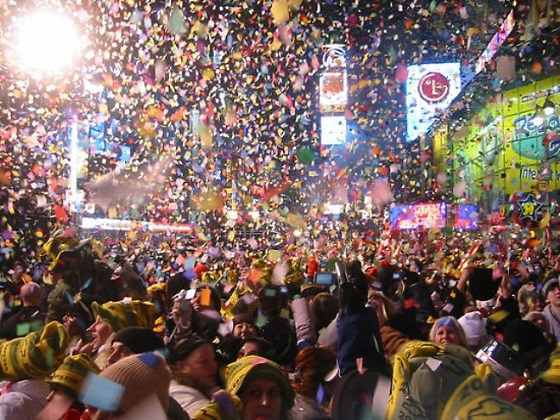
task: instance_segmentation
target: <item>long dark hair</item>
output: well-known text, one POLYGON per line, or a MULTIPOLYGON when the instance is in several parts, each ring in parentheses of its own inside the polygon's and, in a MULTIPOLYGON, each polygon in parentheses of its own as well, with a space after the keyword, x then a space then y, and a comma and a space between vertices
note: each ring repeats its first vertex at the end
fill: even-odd
POLYGON ((340 305, 340 309, 344 312, 356 312, 361 310, 365 307, 367 300, 368 286, 366 277, 361 269, 361 264, 357 259, 349 263, 345 268, 345 282, 340 285, 339 293, 340 305))

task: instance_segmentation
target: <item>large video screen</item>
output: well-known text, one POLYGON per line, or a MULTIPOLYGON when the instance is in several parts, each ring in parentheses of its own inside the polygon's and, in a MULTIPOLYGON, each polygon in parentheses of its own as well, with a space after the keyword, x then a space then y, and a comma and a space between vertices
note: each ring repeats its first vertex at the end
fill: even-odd
POLYGON ((345 144, 346 140, 346 136, 347 128, 346 119, 344 115, 331 115, 327 116, 321 116, 321 145, 334 145, 345 144))
POLYGON ((454 214, 453 227, 457 229, 468 230, 477 230, 479 226, 479 207, 474 204, 461 204, 454 206, 454 214))
POLYGON ((324 72, 320 77, 320 113, 344 113, 347 103, 347 97, 348 93, 347 82, 345 71, 324 72))
POLYGON ((390 219, 391 229, 396 230, 431 229, 441 229, 445 227, 446 223, 446 205, 443 203, 428 203, 424 204, 415 204, 411 205, 395 204, 390 207, 390 219))

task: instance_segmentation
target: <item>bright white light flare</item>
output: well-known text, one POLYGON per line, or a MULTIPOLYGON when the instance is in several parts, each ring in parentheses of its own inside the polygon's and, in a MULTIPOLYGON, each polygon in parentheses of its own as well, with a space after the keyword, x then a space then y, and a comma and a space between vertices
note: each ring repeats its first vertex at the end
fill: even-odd
POLYGON ((75 24, 71 18, 63 14, 52 11, 38 11, 31 15, 22 17, 19 21, 16 36, 16 53, 18 63, 24 71, 41 76, 47 74, 59 73, 72 66, 84 44, 84 40, 80 35, 75 24))

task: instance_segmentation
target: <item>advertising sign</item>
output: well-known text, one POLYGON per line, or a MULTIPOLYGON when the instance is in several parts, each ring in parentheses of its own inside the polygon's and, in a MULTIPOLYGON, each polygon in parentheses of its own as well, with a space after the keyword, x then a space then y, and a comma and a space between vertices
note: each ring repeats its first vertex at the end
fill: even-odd
POLYGON ((478 229, 479 219, 479 206, 472 204, 460 204, 453 207, 454 212, 453 227, 457 229, 466 230, 474 230, 478 229))
POLYGON ((478 73, 484 69, 486 64, 494 57, 513 29, 515 24, 514 11, 512 10, 508 15, 500 27, 497 33, 493 37, 486 48, 478 59, 475 66, 475 72, 478 73))
POLYGON ((320 112, 322 113, 345 112, 345 108, 347 104, 347 99, 348 91, 346 73, 342 71, 335 72, 325 72, 320 77, 320 112))
POLYGON ((338 44, 332 44, 323 46, 323 52, 322 63, 324 70, 319 79, 319 109, 321 116, 321 145, 335 145, 346 143, 347 129, 345 113, 348 100, 348 84, 346 70, 346 49, 344 45, 338 44))
POLYGON ((471 119, 465 126, 455 133, 450 134, 453 141, 453 156, 455 179, 462 179, 468 187, 468 197, 477 198, 485 191, 499 191, 507 195, 519 192, 526 192, 546 190, 551 191, 560 189, 560 108, 556 106, 545 107, 545 101, 549 104, 560 104, 560 77, 554 77, 504 92, 501 101, 490 104, 471 119))
POLYGON ((321 144, 325 145, 329 145, 344 144, 346 139, 346 119, 344 115, 331 115, 329 116, 321 116, 321 144))
POLYGON ((428 229, 441 229, 445 227, 446 223, 446 205, 443 203, 428 203, 424 204, 404 205, 395 204, 390 207, 390 221, 391 229, 397 230, 428 229))
POLYGON ((407 137, 408 141, 413 141, 423 134, 429 129, 433 122, 435 117, 447 108, 453 100, 461 91, 461 84, 460 63, 444 63, 442 64, 431 64, 408 66, 408 73, 406 99, 407 107, 407 137))

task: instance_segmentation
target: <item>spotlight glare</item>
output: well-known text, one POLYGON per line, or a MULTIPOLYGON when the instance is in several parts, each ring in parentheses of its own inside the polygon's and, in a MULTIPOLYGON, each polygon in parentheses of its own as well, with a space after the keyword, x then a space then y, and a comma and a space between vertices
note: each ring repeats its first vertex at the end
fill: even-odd
POLYGON ((58 12, 41 10, 31 15, 22 17, 18 22, 15 45, 17 61, 24 71, 40 76, 46 74, 58 73, 70 67, 75 60, 83 45, 83 40, 80 36, 76 27, 71 18, 58 12))

